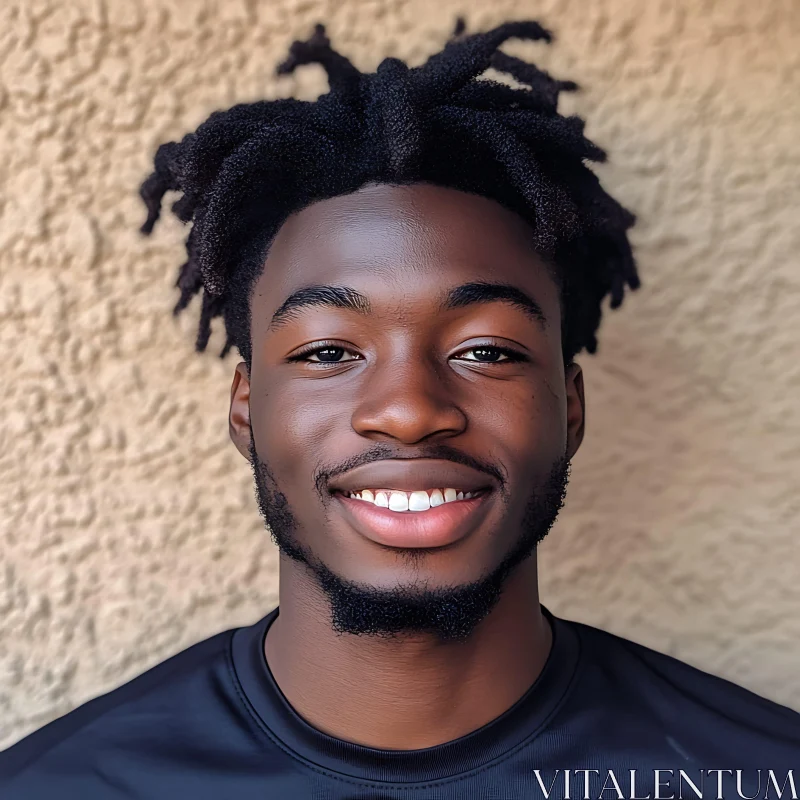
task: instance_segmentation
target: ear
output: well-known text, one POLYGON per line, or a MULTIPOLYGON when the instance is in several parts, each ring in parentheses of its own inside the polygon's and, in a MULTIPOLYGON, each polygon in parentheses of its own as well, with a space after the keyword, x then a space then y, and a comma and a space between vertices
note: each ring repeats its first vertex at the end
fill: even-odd
POLYGON ((566 456, 570 461, 579 448, 584 438, 585 422, 585 404, 583 374, 579 365, 573 362, 566 369, 565 373, 567 408, 567 447, 566 456))
POLYGON ((250 457, 251 428, 250 423, 250 383, 246 363, 241 361, 237 366, 234 374, 231 389, 229 417, 229 432, 231 439, 239 452, 249 461, 250 457))

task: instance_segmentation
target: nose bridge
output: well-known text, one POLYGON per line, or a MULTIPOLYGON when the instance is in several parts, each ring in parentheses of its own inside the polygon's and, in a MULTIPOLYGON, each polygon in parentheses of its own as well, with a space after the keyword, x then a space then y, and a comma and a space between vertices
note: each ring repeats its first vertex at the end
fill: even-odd
POLYGON ((352 419, 353 429, 363 435, 384 436, 410 443, 437 436, 454 435, 464 429, 467 420, 457 403, 452 382, 448 380, 445 369, 430 352, 424 352, 418 346, 399 352, 399 347, 391 354, 377 359, 367 371, 359 400, 352 419))

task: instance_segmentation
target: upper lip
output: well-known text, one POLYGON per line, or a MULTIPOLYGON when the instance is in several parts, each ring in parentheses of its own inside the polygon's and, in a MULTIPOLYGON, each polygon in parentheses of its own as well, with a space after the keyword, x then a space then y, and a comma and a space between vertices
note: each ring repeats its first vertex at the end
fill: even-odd
POLYGON ((493 478, 470 467, 446 460, 422 458, 418 459, 388 459, 371 462, 352 469, 330 481, 329 488, 331 492, 344 492, 359 491, 363 489, 391 489, 408 492, 437 488, 452 488, 465 492, 491 488, 494 483, 493 478))

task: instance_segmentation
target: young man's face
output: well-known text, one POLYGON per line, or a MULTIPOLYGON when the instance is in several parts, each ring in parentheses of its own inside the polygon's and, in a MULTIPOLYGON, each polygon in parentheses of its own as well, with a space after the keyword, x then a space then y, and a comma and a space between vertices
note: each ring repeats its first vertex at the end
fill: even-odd
POLYGON ((356 605, 349 617, 342 611, 339 628, 355 632, 430 628, 446 607, 475 605, 451 635, 463 635, 490 609, 509 570, 530 554, 555 520, 565 490, 568 466, 583 436, 583 387, 579 367, 564 368, 560 335, 561 318, 557 285, 531 247, 525 222, 492 200, 442 187, 420 184, 409 186, 370 185, 353 194, 320 201, 292 216, 277 233, 252 299, 252 374, 239 364, 232 391, 231 434, 241 453, 253 459, 262 510, 283 552, 309 565, 334 603, 356 605), (349 496, 349 491, 392 489, 427 491, 449 488, 477 491, 477 497, 420 511, 395 512, 349 496), (480 283, 507 286, 534 304, 486 298, 480 283), (300 304, 272 319, 290 297, 310 287, 337 287, 316 292, 314 304, 300 304), (318 302, 333 296, 339 305, 318 302), (344 296, 353 307, 340 307, 344 296))

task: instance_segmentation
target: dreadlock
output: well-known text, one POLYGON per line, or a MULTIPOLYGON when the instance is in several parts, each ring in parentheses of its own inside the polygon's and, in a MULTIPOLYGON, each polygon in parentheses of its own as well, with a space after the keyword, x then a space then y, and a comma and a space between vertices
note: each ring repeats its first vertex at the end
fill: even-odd
POLYGON ((203 289, 196 350, 206 349, 214 317, 223 316, 227 338, 222 357, 235 345, 249 366, 251 362, 249 295, 261 271, 269 244, 288 216, 315 201, 353 192, 369 182, 408 184, 423 181, 490 197, 523 217, 531 226, 536 250, 555 268, 562 304, 562 344, 565 364, 583 349, 595 353, 603 299, 610 294, 610 308, 621 305, 625 287, 639 288, 638 274, 626 232, 636 218, 603 190, 585 161, 604 162, 606 153, 583 136, 584 122, 579 116, 562 117, 557 110, 559 92, 577 90, 574 82, 557 80, 533 65, 497 50, 508 39, 552 41, 552 34, 535 21, 508 22, 484 33, 467 34, 461 17, 443 50, 415 69, 396 58, 385 58, 374 73, 362 74, 347 58, 333 50, 321 23, 307 41, 295 41, 276 73, 289 74, 304 64, 319 63, 328 75, 329 91, 312 102, 289 99, 242 104, 215 113, 180 142, 161 144, 155 155, 154 171, 139 190, 149 212, 141 232, 151 233, 167 190, 183 193, 171 209, 180 220, 193 223, 186 244, 188 258, 179 271, 176 315, 203 289), (514 78, 523 88, 480 77, 489 67, 514 78))

